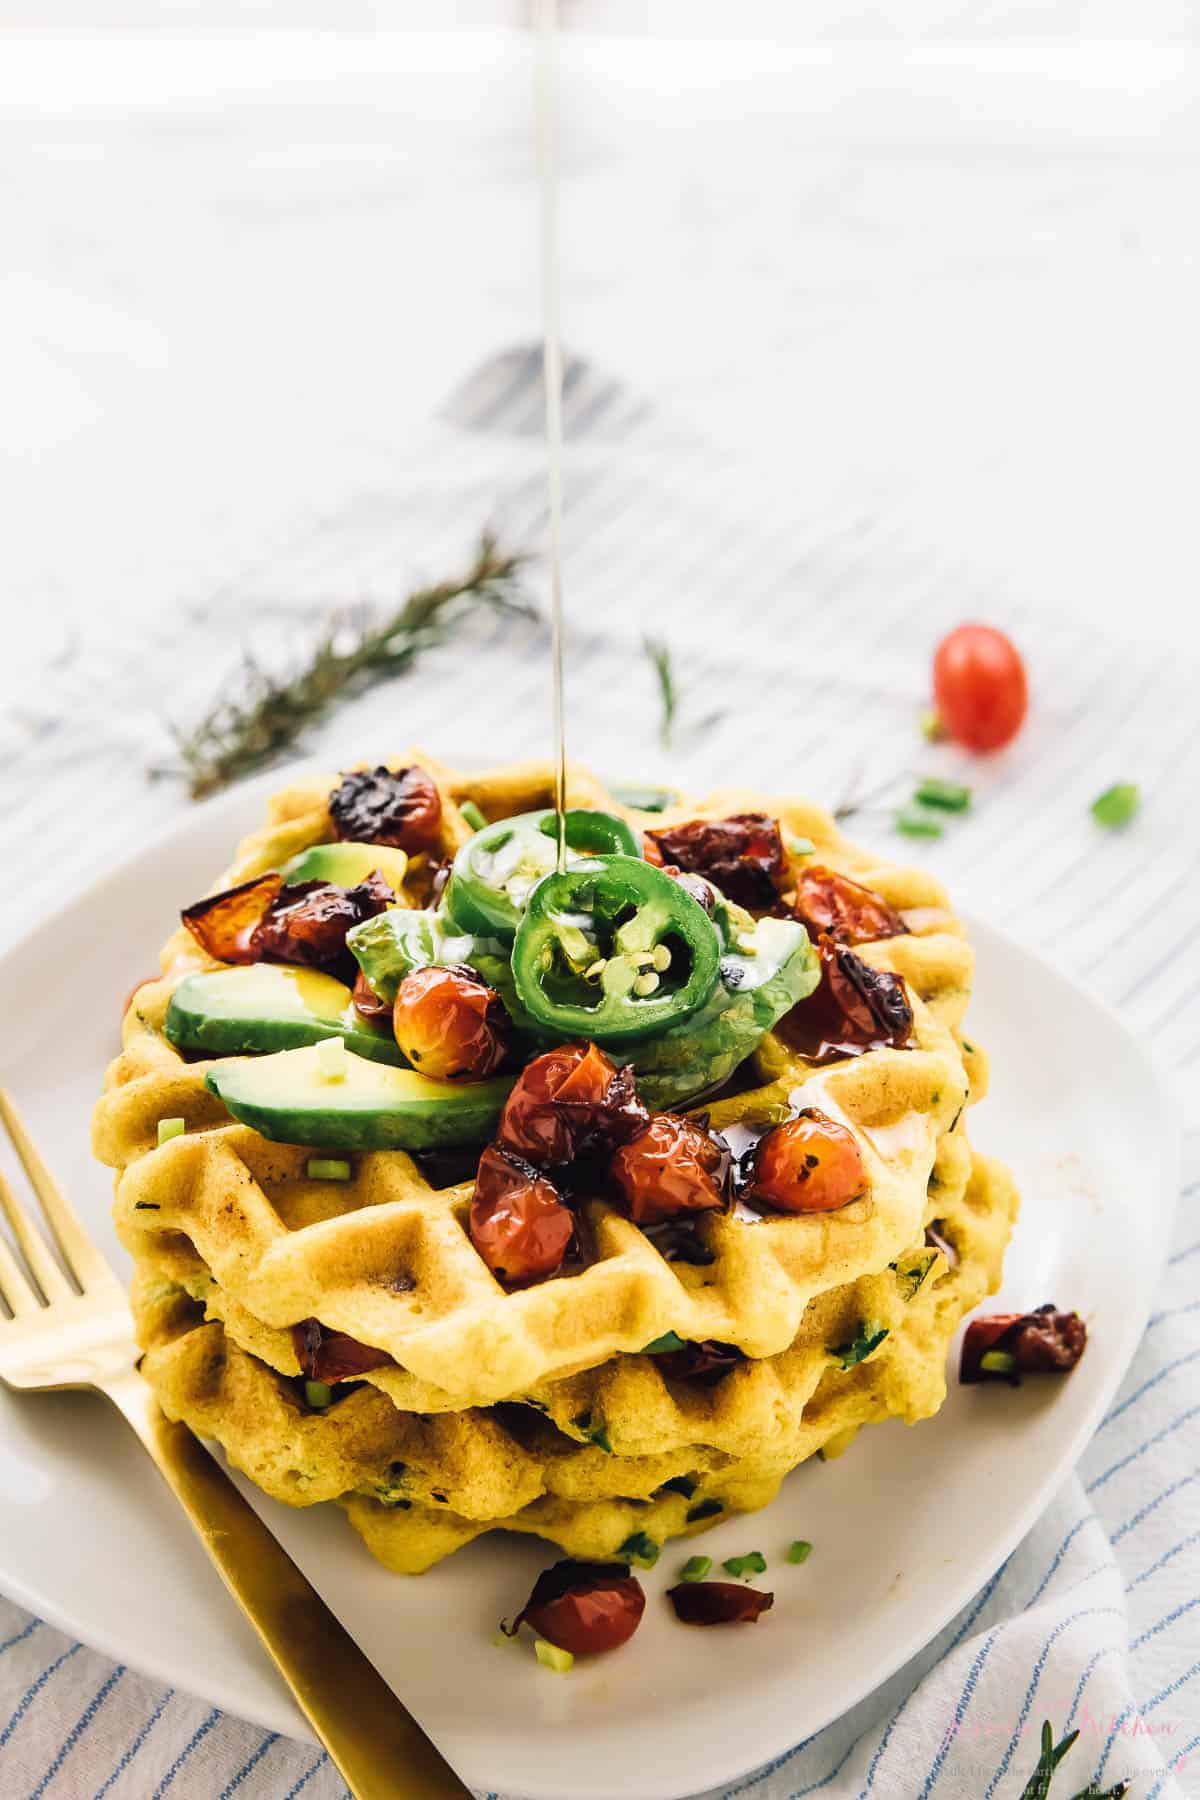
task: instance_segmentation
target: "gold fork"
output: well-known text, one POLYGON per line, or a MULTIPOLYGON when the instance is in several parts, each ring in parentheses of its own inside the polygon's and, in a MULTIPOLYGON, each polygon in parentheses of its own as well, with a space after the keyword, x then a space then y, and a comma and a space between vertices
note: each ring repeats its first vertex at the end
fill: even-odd
POLYGON ((9 1097, 0 1089, 0 1118, 28 1178, 76 1291, 1 1173, 0 1200, 27 1270, 0 1236, 0 1294, 12 1318, 0 1318, 0 1378, 12 1389, 37 1391, 88 1387, 107 1395, 132 1427, 186 1513, 221 1577, 251 1622, 298 1704, 358 1800, 446 1800, 471 1794, 223 1471, 185 1426, 168 1421, 141 1375, 125 1291, 52 1178, 9 1097))

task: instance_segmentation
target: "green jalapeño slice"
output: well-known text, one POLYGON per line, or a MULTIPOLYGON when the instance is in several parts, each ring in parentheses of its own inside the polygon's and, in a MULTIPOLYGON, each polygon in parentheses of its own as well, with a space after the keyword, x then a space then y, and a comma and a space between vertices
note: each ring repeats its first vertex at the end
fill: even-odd
MULTIPOLYGON (((444 897, 444 907, 462 932, 512 940, 532 887, 557 866, 557 814, 551 808, 496 821, 477 832, 457 853, 444 897)), ((618 854, 640 859, 641 851, 637 836, 626 822, 603 811, 570 808, 564 815, 569 867, 591 856, 618 854)))
POLYGON ((518 996, 536 1024, 560 1036, 589 1038, 600 1043, 640 1040, 667 1029, 703 1006, 717 983, 721 953, 719 933, 701 905, 669 876, 639 858, 618 854, 545 876, 531 891, 513 946, 512 965, 518 996))

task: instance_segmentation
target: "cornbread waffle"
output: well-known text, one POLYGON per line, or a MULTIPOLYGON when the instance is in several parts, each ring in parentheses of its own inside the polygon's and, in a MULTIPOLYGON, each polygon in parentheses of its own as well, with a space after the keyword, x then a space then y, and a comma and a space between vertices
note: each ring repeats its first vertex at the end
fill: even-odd
POLYGON ((349 1392, 328 1414, 308 1410, 292 1382, 243 1349, 176 1282, 149 1268, 140 1269, 133 1300, 146 1373, 167 1412, 222 1443, 231 1460, 276 1499, 300 1506, 339 1498, 372 1552, 402 1572, 416 1572, 485 1530, 502 1527, 548 1537, 575 1555, 612 1555, 632 1532, 644 1531, 656 1541, 702 1528, 722 1512, 750 1510, 769 1502, 786 1472, 817 1450, 839 1450, 863 1424, 891 1416, 914 1422, 935 1413, 944 1396, 945 1350, 961 1316, 995 1287, 1018 1200, 1004 1166, 970 1154, 960 1129, 945 1141, 926 1211, 958 1258, 954 1267, 921 1240, 894 1270, 862 1278, 812 1304, 796 1341, 782 1355, 741 1364, 712 1388, 664 1378, 651 1356, 622 1357, 589 1374, 549 1385, 522 1404, 431 1415, 402 1411, 371 1382, 349 1392), (851 1340, 864 1319, 888 1335, 868 1359, 846 1370, 832 1348, 851 1340), (579 1409, 604 1421, 611 1452, 578 1440, 579 1409))
MULTIPOLYGON (((134 1301, 147 1374, 167 1411, 214 1439, 267 1492, 294 1505, 340 1500, 371 1550, 393 1569, 415 1572, 497 1525, 549 1537, 576 1555, 610 1555, 637 1530, 661 1542, 718 1514, 767 1504, 788 1470, 818 1449, 834 1455, 864 1422, 927 1417, 942 1403, 946 1346, 962 1314, 996 1285, 1017 1199, 1003 1167, 971 1156, 960 1118, 986 1087, 986 1058, 962 1033, 973 954, 940 886, 926 874, 875 863, 814 806, 732 789, 652 815, 619 805, 586 770, 571 770, 567 805, 604 810, 655 831, 691 819, 764 811, 815 847, 815 860, 871 888, 903 917, 907 934, 854 947, 863 960, 905 977, 914 1019, 909 1048, 876 1048, 818 1069, 774 1033, 763 1038, 739 1077, 755 1083, 705 1108, 712 1127, 731 1136, 813 1105, 854 1133, 868 1176, 867 1194, 834 1212, 760 1216, 740 1207, 693 1222, 709 1262, 675 1261, 602 1195, 579 1202, 591 1253, 581 1271, 508 1292, 478 1256, 466 1227, 474 1184, 434 1187, 418 1162, 399 1150, 356 1155, 349 1181, 310 1180, 310 1149, 269 1141, 231 1117, 204 1081, 212 1063, 184 1059, 163 1031, 171 995, 183 976, 217 965, 183 929, 167 940, 160 978, 137 990, 94 1122, 95 1153, 116 1171, 116 1226, 137 1267, 134 1301), (304 1405, 291 1327, 309 1318, 391 1355, 322 1412, 304 1405), (671 1378, 645 1346, 666 1335, 736 1346, 747 1357, 714 1385, 671 1378), (835 1355, 869 1326, 879 1345, 857 1364, 835 1355), (186 1133, 159 1144, 161 1119, 182 1119, 186 1133)), ((407 757, 436 777, 442 799, 441 844, 410 861, 400 905, 428 905, 432 866, 471 836, 459 806, 470 800, 490 820, 552 804, 552 769, 543 763, 460 777, 415 751, 407 757)), ((333 835, 330 776, 291 786, 272 802, 267 827, 244 841, 215 890, 249 880, 333 835)))
MULTIPOLYGON (((186 932, 173 935, 164 952, 165 978, 140 990, 125 1022, 125 1051, 111 1068, 94 1127, 97 1156, 117 1169, 116 1218, 120 1237, 136 1259, 150 1254, 150 1239, 185 1237, 207 1266, 227 1302, 280 1335, 308 1316, 388 1352, 400 1367, 387 1375, 396 1404, 427 1403, 426 1389, 440 1389, 445 1407, 487 1404, 639 1348, 665 1332, 734 1344, 752 1358, 774 1355, 792 1343, 811 1298, 891 1261, 914 1239, 938 1142, 968 1098, 969 1076, 954 1030, 967 996, 972 958, 942 891, 923 874, 877 868, 814 807, 733 791, 675 811, 683 817, 771 807, 789 830, 809 836, 822 857, 864 879, 913 918, 911 935, 862 948, 863 957, 907 976, 914 1005, 914 1048, 876 1050, 817 1074, 775 1038, 765 1040, 754 1061, 768 1085, 713 1108, 713 1125, 723 1127, 802 1095, 855 1129, 870 1176, 869 1196, 831 1215, 761 1219, 708 1218, 698 1231, 716 1258, 707 1269, 666 1262, 638 1228, 602 1200, 586 1207, 596 1258, 581 1275, 506 1293, 476 1254, 464 1229, 471 1187, 434 1191, 408 1156, 395 1151, 363 1155, 337 1195, 304 1178, 309 1154, 236 1127, 204 1083, 209 1063, 184 1061, 161 1032, 170 993, 184 971, 209 963, 186 932), (157 1121, 167 1115, 185 1120, 187 1135, 157 1147, 157 1121)), ((289 789, 274 802, 269 828, 244 842, 222 883, 247 879, 331 833, 328 779, 289 789)), ((466 834, 456 803, 469 798, 493 816, 546 799, 550 770, 540 764, 467 781, 421 759, 444 789, 443 831, 466 834)), ((621 810, 586 772, 573 771, 568 801, 621 810)), ((673 815, 639 815, 623 809, 633 820, 659 824, 673 815)), ((289 1369, 282 1346, 268 1360, 289 1369)))

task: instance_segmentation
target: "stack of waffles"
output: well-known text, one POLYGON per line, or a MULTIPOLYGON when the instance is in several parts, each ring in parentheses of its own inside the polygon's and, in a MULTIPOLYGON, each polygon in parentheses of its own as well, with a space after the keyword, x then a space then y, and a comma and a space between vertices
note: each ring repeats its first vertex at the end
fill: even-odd
MULTIPOLYGON (((935 1414, 945 1395, 947 1350, 962 1316, 997 1286, 1018 1200, 1005 1168, 971 1150, 964 1121, 986 1086, 986 1059, 963 1031, 973 954, 940 886, 925 873, 882 864, 846 841, 826 813, 799 801, 728 789, 651 816, 621 805, 586 771, 572 770, 567 803, 620 814, 638 828, 762 811, 814 845, 821 863, 869 887, 902 915, 908 933, 855 948, 866 961, 905 978, 915 1022, 910 1044, 815 1064, 769 1033, 727 1093, 704 1106, 711 1128, 727 1135, 810 1104, 854 1131, 869 1177, 868 1193, 835 1213, 760 1217, 739 1207, 697 1221, 702 1259, 677 1260, 600 1194, 583 1202, 593 1254, 584 1268, 511 1292, 478 1257, 467 1230, 471 1180, 440 1185, 432 1166, 397 1150, 358 1155, 347 1182, 310 1178, 311 1149, 269 1141, 233 1119, 204 1082, 210 1063, 184 1059, 163 1034, 171 991, 185 975, 213 965, 182 931, 163 950, 163 975, 136 992, 94 1121, 96 1154, 114 1169, 116 1226, 135 1263, 132 1299, 146 1375, 165 1411, 211 1441, 271 1497, 294 1506, 337 1502, 373 1554, 393 1570, 416 1574, 480 1534, 499 1529, 540 1535, 577 1557, 605 1558, 702 1530, 726 1515, 767 1505, 790 1470, 814 1454, 841 1455, 864 1425, 893 1417, 912 1423, 935 1414), (292 1328, 310 1319, 388 1354, 390 1362, 335 1387, 332 1405, 309 1406, 292 1328), (665 1340, 734 1346, 743 1358, 713 1378, 675 1377, 653 1346, 665 1340), (158 1143, 161 1119, 183 1119, 185 1134, 158 1143)), ((327 808, 333 777, 286 789, 218 886, 246 880, 335 835, 327 808)), ((491 820, 550 803, 551 773, 542 764, 465 777, 412 753, 442 788, 444 858, 470 835, 458 808, 469 799, 491 820)), ((402 904, 426 904, 433 858, 413 858, 402 904)))

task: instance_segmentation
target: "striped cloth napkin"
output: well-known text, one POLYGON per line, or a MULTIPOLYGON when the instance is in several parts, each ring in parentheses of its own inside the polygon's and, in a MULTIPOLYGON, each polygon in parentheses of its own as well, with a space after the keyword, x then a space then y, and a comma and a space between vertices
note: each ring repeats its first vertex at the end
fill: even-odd
MULTIPOLYGON (((857 835, 881 837, 915 767, 953 777, 965 768, 955 750, 920 745, 913 717, 925 698, 930 644, 949 626, 979 611, 1008 627, 1027 652, 1036 704, 1015 750, 969 772, 978 804, 941 843, 902 847, 933 866, 955 891, 1114 1005, 1174 1070, 1190 1124, 1179 1226, 1155 1312, 1120 1395, 1075 1472, 1019 1549, 935 1641, 867 1701, 725 1795, 1013 1800, 1035 1769, 1041 1720, 1081 1732, 1054 1792, 1131 1780, 1136 1800, 1200 1792, 1200 1603, 1194 1569, 1200 1533, 1200 1403, 1193 1398, 1200 1353, 1200 943, 1194 930, 1196 674, 1160 648, 1100 641, 1079 622, 979 593, 875 495, 828 493, 800 508, 785 470, 739 468, 673 430, 619 383, 578 362, 567 374, 570 752, 618 777, 669 777, 692 787, 743 776, 831 801, 864 797, 857 835), (670 645, 680 699, 671 751, 658 744, 656 680, 641 643, 647 630, 670 645), (1087 803, 1115 779, 1139 780, 1146 799, 1134 829, 1105 835, 1091 821, 1087 803)), ((545 523, 537 354, 521 345, 480 369, 452 399, 428 442, 390 477, 387 502, 361 495, 178 607, 118 641, 83 642, 0 727, 9 776, 4 822, 9 855, 32 874, 20 893, 0 893, 0 924, 14 932, 99 870, 98 841, 110 862, 187 808, 176 785, 145 783, 145 765, 170 758, 158 698, 169 684, 175 718, 197 712, 231 669, 248 624, 260 655, 287 656, 339 595, 394 600, 411 574, 441 575, 468 555, 472 528, 489 516, 510 542, 539 542, 545 523), (92 830, 85 844, 76 830, 78 768, 87 764, 92 830)), ((0 1600, 0 1793, 36 1800, 230 1800, 236 1795, 334 1800, 346 1790, 323 1755, 160 1688, 0 1600)), ((418 675, 370 695, 315 735, 310 748, 336 762, 413 741, 462 763, 546 752, 550 709, 545 632, 536 627, 494 622, 427 656, 418 675)))

